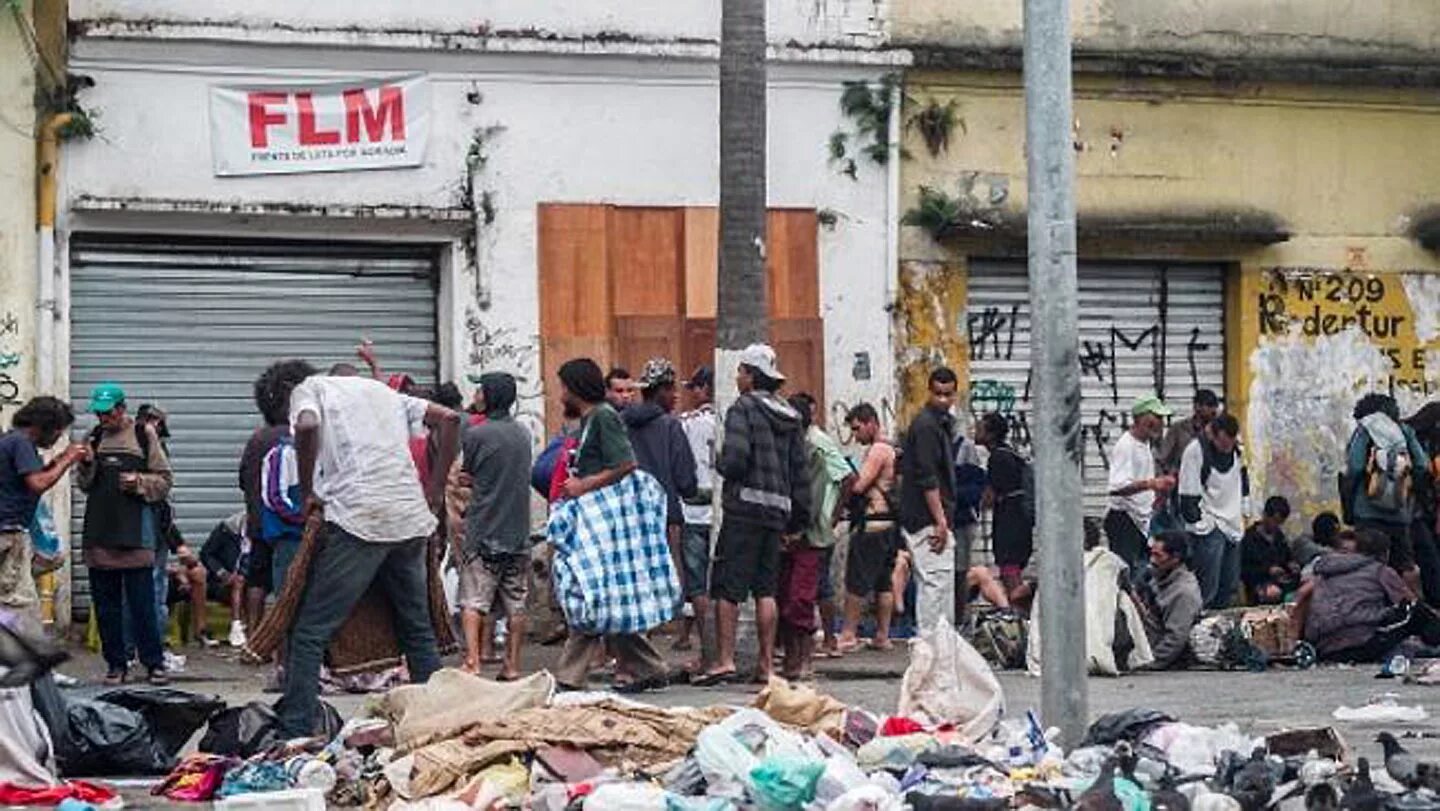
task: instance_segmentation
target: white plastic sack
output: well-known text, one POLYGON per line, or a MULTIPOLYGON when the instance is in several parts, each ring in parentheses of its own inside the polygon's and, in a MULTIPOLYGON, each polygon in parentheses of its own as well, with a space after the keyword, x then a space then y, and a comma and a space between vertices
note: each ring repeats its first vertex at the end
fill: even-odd
POLYGON ((987 661, 942 618, 911 644, 911 661, 902 681, 897 715, 928 725, 954 724, 962 738, 971 743, 978 742, 990 733, 1004 713, 1003 690, 987 661))
POLYGON ((1214 773, 1217 758, 1225 751, 1245 753, 1265 745, 1264 739, 1252 738, 1241 733, 1236 723, 1228 723, 1216 728, 1200 727, 1182 723, 1172 723, 1159 726, 1147 734, 1142 742, 1161 751, 1169 762, 1186 775, 1210 775, 1214 773))
POLYGON ((666 811, 667 807, 665 789, 652 784, 632 783, 610 783, 599 787, 584 800, 585 811, 666 811))
MULTIPOLYGON (((1134 645, 1126 664, 1130 671, 1154 662, 1154 658, 1140 613, 1130 597, 1118 588, 1119 576, 1128 568, 1122 558, 1103 547, 1097 547, 1085 552, 1085 597, 1086 645, 1089 674, 1115 676, 1121 673, 1113 651, 1116 610, 1122 614, 1134 645)), ((1040 615, 1043 593, 1037 593, 1032 609, 1027 634, 1026 666, 1030 675, 1039 676, 1041 662, 1040 615)))
POLYGON ((901 811, 905 807, 900 797, 877 785, 866 785, 849 792, 825 806, 825 811, 901 811))

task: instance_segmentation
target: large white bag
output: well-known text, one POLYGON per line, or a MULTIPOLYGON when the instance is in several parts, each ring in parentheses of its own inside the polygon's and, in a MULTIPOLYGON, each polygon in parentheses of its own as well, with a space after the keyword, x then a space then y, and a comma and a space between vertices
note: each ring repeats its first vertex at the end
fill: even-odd
POLYGON ((919 638, 911 642, 911 661, 903 678, 897 715, 928 725, 953 724, 964 739, 972 743, 982 740, 995 728, 1004 713, 1003 690, 989 664, 978 651, 962 638, 943 616, 930 629, 923 629, 919 638))

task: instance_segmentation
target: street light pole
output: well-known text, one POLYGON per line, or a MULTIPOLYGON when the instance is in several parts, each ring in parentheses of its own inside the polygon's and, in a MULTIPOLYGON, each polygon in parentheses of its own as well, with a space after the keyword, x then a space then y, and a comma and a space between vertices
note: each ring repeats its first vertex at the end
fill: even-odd
POLYGON ((1024 64, 1028 190, 1028 263, 1032 308, 1032 381, 1036 402, 1033 435, 1035 475, 1038 502, 1037 543, 1040 549, 1041 641, 1042 716, 1047 726, 1059 726, 1066 749, 1078 746, 1088 724, 1085 611, 1083 582, 1080 381, 1077 352, 1078 338, 1075 211, 1073 186, 1071 49, 1068 0, 1024 0, 1024 64))

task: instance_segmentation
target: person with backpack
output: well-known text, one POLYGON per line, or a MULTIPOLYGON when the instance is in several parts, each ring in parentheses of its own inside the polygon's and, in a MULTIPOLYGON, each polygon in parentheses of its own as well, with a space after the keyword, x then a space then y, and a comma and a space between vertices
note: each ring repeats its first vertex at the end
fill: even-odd
POLYGON ((1155 395, 1147 395, 1136 399, 1131 408, 1132 423, 1116 442, 1110 451, 1108 485, 1109 505, 1103 523, 1110 550, 1120 556, 1130 568, 1131 576, 1138 576, 1148 558, 1147 550, 1150 526, 1157 498, 1173 489, 1175 484, 1174 476, 1157 476, 1155 454, 1151 443, 1165 430, 1163 420, 1175 413, 1155 395))
POLYGON ((1230 605, 1239 586, 1241 557, 1240 542, 1244 534, 1245 516, 1248 512, 1249 482, 1239 443, 1240 424, 1233 415, 1226 413, 1216 417, 1202 434, 1192 441, 1183 454, 1178 485, 1180 512, 1191 538, 1189 563, 1201 585, 1205 609, 1222 609, 1230 605))
POLYGON ((1009 426, 1002 415, 992 412, 984 415, 977 427, 976 443, 988 449, 989 500, 992 506, 992 545, 995 563, 999 567, 1002 582, 1008 589, 1017 584, 1033 553, 1034 505, 1034 485, 1032 464, 1007 442, 1009 426))
MULTIPOLYGON (((1401 422, 1397 402, 1387 394, 1370 393, 1360 399, 1352 413, 1357 424, 1347 447, 1345 473, 1342 477, 1340 497, 1345 517, 1356 529, 1374 529, 1390 539, 1389 564, 1415 593, 1421 593, 1422 568, 1429 569, 1433 578, 1437 565, 1433 545, 1427 544, 1424 550, 1417 549, 1411 531, 1417 512, 1417 496, 1428 489, 1430 458, 1411 427, 1401 422)), ((1440 594, 1425 593, 1431 601, 1440 600, 1440 594)))
POLYGON ((78 466, 77 484, 87 495, 83 521, 82 554, 90 576, 92 605, 96 615, 103 655, 107 664, 106 685, 118 685, 127 679, 128 666, 123 615, 128 611, 140 662, 147 670, 151 685, 168 685, 154 599, 154 569, 157 544, 162 543, 156 506, 167 498, 173 481, 168 458, 152 426, 139 425, 126 414, 125 391, 115 383, 101 383, 91 392, 90 409, 99 419, 99 428, 89 437, 92 457, 78 466))

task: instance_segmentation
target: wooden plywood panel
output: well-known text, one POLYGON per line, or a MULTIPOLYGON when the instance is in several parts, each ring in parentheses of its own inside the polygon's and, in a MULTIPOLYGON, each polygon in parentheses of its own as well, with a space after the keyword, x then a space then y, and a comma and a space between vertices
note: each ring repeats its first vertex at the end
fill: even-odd
POLYGON ((599 205, 541 204, 538 211, 539 292, 541 303, 541 333, 546 336, 567 337, 608 335, 611 331, 607 239, 607 207, 599 205))
POLYGON ((679 370, 682 361, 683 337, 683 318, 677 316, 621 316, 616 318, 615 362, 629 370, 637 379, 642 373, 644 365, 650 358, 661 357, 668 359, 677 367, 677 375, 683 376, 684 372, 679 370))
POLYGON ((783 391, 787 396, 803 392, 812 395, 820 405, 818 418, 823 424, 828 408, 824 392, 824 339, 823 324, 819 318, 772 320, 770 327, 770 341, 776 351, 780 369, 788 377, 783 391))
POLYGON ((683 312, 684 282, 684 252, 683 248, 684 210, 679 208, 646 208, 614 207, 609 210, 608 244, 613 314, 617 316, 676 316, 683 312))
POLYGON ((542 338, 541 347, 542 389, 545 394, 544 410, 547 436, 553 436, 561 425, 563 412, 560 401, 561 388, 556 374, 559 367, 572 358, 588 357, 594 360, 605 370, 610 365, 613 354, 612 338, 608 336, 576 337, 563 337, 546 335, 542 338))
POLYGON ((718 261, 719 217, 717 208, 687 208, 684 212, 684 241, 685 315, 692 319, 714 319, 716 312, 718 261))
POLYGON ((776 319, 813 318, 819 316, 818 251, 818 223, 815 210, 784 209, 770 211, 767 220, 767 272, 769 284, 771 317, 776 319))
POLYGON ((712 318, 694 318, 686 320, 684 327, 684 337, 682 350, 683 374, 687 379, 701 365, 714 367, 714 360, 716 341, 716 321, 712 318))

